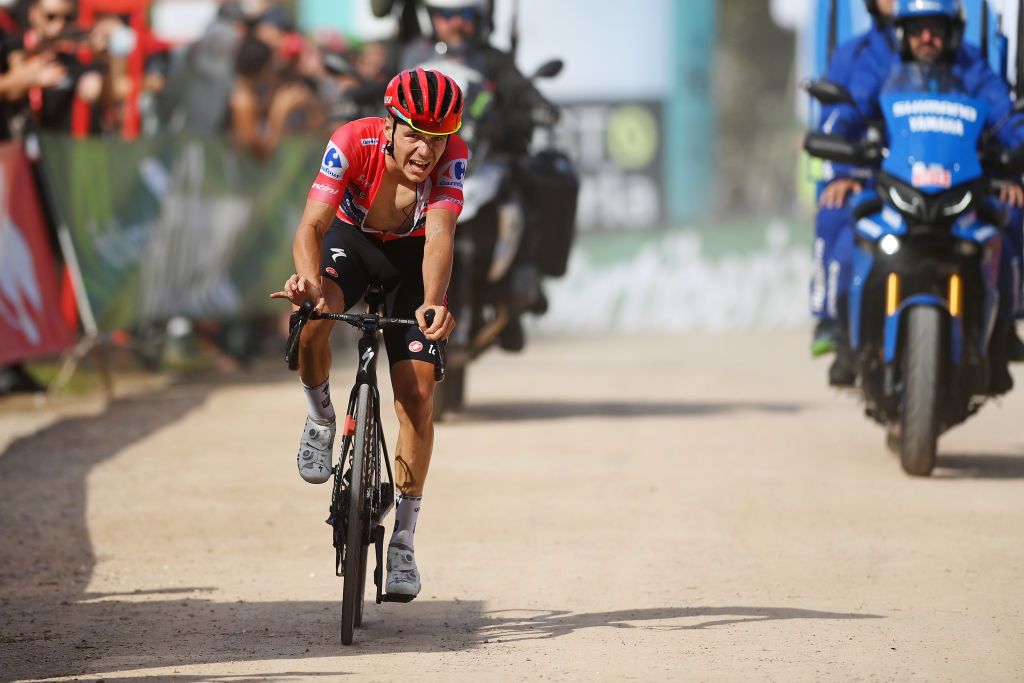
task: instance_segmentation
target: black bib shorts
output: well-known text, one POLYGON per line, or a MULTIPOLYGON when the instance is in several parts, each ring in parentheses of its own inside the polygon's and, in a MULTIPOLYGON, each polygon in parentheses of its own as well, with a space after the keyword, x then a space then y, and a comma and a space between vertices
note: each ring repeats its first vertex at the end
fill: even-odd
MULTIPOLYGON (((341 287, 346 305, 350 309, 360 301, 371 285, 379 285, 385 293, 384 316, 415 319, 415 311, 423 304, 424 294, 422 267, 425 239, 421 236, 406 237, 385 241, 363 232, 358 228, 335 218, 325 235, 321 257, 320 275, 341 287)), ((435 365, 435 376, 439 381, 444 375, 445 341, 437 342, 428 340, 417 325, 388 327, 382 331, 390 367, 401 360, 418 360, 435 365)))

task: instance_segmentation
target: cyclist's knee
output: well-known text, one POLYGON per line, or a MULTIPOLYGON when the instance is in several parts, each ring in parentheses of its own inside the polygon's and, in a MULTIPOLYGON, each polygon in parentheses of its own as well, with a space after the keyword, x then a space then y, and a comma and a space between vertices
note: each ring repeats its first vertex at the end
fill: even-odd
POLYGON ((400 415, 404 414, 413 423, 429 422, 432 416, 433 398, 433 382, 429 383, 417 381, 395 383, 394 390, 395 401, 400 415))
POLYGON ((300 340, 300 346, 307 349, 318 348, 329 342, 331 330, 333 326, 333 321, 325 320, 311 320, 307 324, 302 333, 300 340))

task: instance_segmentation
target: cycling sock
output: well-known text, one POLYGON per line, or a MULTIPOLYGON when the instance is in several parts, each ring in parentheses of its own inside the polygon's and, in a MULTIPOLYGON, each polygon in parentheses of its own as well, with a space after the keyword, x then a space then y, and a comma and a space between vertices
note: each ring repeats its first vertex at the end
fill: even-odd
POLYGON ((422 497, 415 497, 399 494, 397 497, 394 533, 401 531, 409 531, 409 547, 414 548, 413 539, 421 506, 422 497))
POLYGON ((302 384, 303 389, 307 400, 309 411, 309 415, 316 423, 325 424, 333 423, 336 418, 335 410, 331 401, 329 385, 329 378, 321 384, 312 388, 302 384))

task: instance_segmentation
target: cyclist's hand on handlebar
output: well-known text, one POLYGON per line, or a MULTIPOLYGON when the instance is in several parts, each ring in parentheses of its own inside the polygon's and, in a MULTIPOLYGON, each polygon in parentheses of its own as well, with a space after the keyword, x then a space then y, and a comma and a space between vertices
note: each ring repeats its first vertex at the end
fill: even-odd
POLYGON ((453 332, 455 325, 455 319, 445 306, 437 305, 423 305, 417 310, 415 314, 421 330, 423 330, 425 335, 428 340, 435 341, 445 339, 453 332), (434 318, 432 322, 428 327, 425 315, 427 311, 434 311, 434 318))
POLYGON ((307 301, 314 303, 316 312, 322 311, 325 302, 321 292, 319 286, 307 279, 294 273, 285 283, 282 290, 271 294, 269 298, 280 299, 287 299, 296 306, 300 306, 307 301))
POLYGON ((1020 184, 1014 183, 1010 183, 999 188, 999 198, 1000 202, 1007 206, 1014 208, 1024 207, 1024 189, 1020 184))

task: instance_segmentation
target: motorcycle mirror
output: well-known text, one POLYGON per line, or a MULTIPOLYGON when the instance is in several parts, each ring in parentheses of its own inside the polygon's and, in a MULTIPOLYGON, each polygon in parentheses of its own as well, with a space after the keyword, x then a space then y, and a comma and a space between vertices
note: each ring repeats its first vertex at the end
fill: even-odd
POLYGON ((854 104, 853 98, 845 88, 833 82, 825 80, 820 80, 811 82, 806 80, 803 84, 803 88, 813 97, 821 103, 826 105, 849 104, 854 104))
POLYGON ((559 74, 562 70, 564 66, 564 62, 559 59, 553 59, 541 65, 535 72, 532 78, 550 78, 559 74))
POLYGON ((881 158, 880 150, 862 148, 857 144, 849 141, 839 135, 830 135, 818 133, 808 133, 804 142, 804 149, 813 156, 841 163, 858 164, 874 161, 873 157, 881 158))

